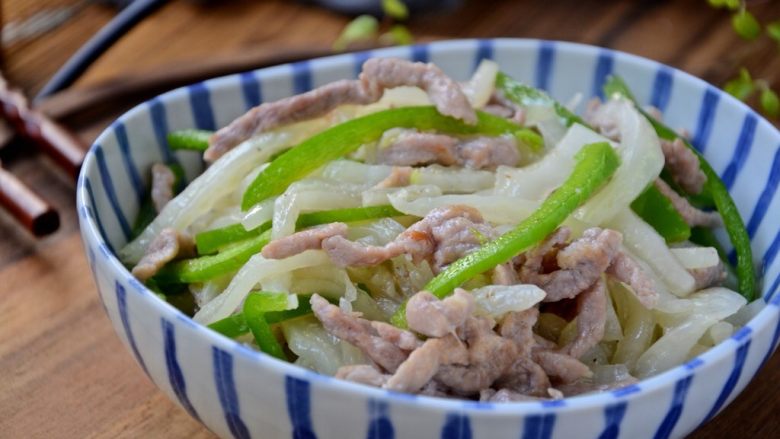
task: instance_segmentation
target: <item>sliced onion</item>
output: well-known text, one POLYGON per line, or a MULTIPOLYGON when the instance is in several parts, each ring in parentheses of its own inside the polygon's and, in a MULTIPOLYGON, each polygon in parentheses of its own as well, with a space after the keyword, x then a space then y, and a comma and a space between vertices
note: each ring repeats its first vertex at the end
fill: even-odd
POLYGON ((461 86, 463 92, 471 104, 475 108, 483 108, 489 101, 495 89, 495 81, 499 68, 498 64, 492 60, 483 59, 469 81, 461 86))
POLYGON ((692 292, 695 285, 695 280, 676 259, 667 246, 663 238, 649 225, 640 218, 629 208, 623 208, 609 221, 605 225, 623 233, 623 243, 632 253, 646 262, 664 282, 672 293, 678 296, 683 297, 692 292))
POLYGON ((490 285, 472 290, 471 293, 474 297, 477 305, 481 312, 495 319, 499 319, 508 312, 527 310, 543 300, 546 295, 546 293, 536 285, 524 284, 519 284, 515 285, 490 285))
POLYGON ((265 223, 273 218, 274 206, 276 198, 270 198, 253 206, 249 211, 245 213, 241 221, 241 223, 246 230, 253 230, 265 223))
POLYGON ((119 254, 122 261, 131 264, 137 263, 143 255, 147 246, 164 228, 172 227, 181 231, 207 212, 221 199, 235 189, 246 175, 277 152, 294 142, 293 136, 289 132, 281 131, 279 132, 267 133, 242 143, 219 159, 188 185, 183 192, 170 201, 148 227, 134 240, 120 250, 119 254))
POLYGON ((524 122, 526 126, 535 127, 542 135, 546 149, 550 150, 556 146, 563 138, 566 134, 568 129, 556 112, 554 108, 548 105, 529 105, 524 108, 524 122))
POLYGON ((366 164, 351 160, 336 160, 323 167, 320 173, 322 177, 334 181, 345 182, 362 185, 369 187, 377 184, 389 176, 393 167, 389 165, 366 164))
POLYGON ((746 302, 745 298, 733 291, 725 288, 717 287, 699 291, 691 295, 689 299, 693 306, 693 311, 679 324, 667 330, 664 335, 653 344, 639 359, 636 366, 636 374, 640 377, 646 377, 668 369, 682 363, 688 356, 691 350, 708 328, 717 322, 737 312, 746 302))
POLYGON ((698 269, 716 266, 721 262, 717 250, 713 247, 684 247, 682 248, 672 248, 671 252, 684 268, 691 270, 692 269, 698 269))
POLYGON ((435 165, 427 167, 415 168, 410 177, 410 183, 414 185, 432 185, 437 187, 444 193, 471 193, 487 189, 492 188, 495 181, 495 174, 489 171, 464 168, 451 168, 435 165))
POLYGON ((297 220, 301 212, 357 207, 361 205, 360 188, 347 183, 334 183, 317 180, 303 180, 290 186, 285 193, 276 198, 274 204, 272 234, 274 240, 294 233, 297 220))
POLYGON ((589 224, 601 225, 627 207, 657 178, 664 165, 664 157, 657 135, 645 117, 640 114, 631 103, 625 100, 612 100, 598 108, 602 117, 614 120, 621 136, 621 141, 618 149, 621 163, 609 182, 581 207, 574 213, 577 218, 589 224))
POLYGON ((389 201, 394 208, 406 214, 423 217, 434 208, 456 205, 465 205, 477 209, 487 221, 499 224, 515 224, 530 215, 538 206, 538 202, 526 200, 510 196, 494 195, 478 195, 474 194, 460 195, 441 195, 438 188, 430 186, 411 186, 388 194, 389 201))
POLYGON ((289 349, 298 357, 296 364, 326 375, 334 375, 339 368, 346 365, 366 363, 366 361, 359 349, 352 347, 328 333, 314 317, 297 318, 281 323, 283 333, 289 349))
POLYGON ((257 284, 270 277, 289 272, 299 268, 330 264, 330 259, 324 252, 316 250, 309 250, 294 256, 280 260, 266 259, 260 253, 254 256, 237 272, 224 292, 202 307, 192 319, 202 324, 208 324, 226 317, 233 313, 243 301, 247 295, 257 284))
POLYGON ((497 170, 496 175, 495 194, 500 195, 511 196, 529 200, 541 200, 567 179, 574 167, 574 156, 585 144, 608 141, 606 138, 579 124, 574 124, 569 129, 566 134, 553 150, 548 153, 537 162, 521 168, 515 168, 500 166, 497 170))

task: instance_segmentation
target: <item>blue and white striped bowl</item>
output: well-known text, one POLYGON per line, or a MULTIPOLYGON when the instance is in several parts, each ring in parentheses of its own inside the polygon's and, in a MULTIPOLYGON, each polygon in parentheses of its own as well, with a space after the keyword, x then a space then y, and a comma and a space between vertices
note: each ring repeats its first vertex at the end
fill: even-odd
POLYGON ((780 133, 743 104, 699 79, 649 60, 604 49, 575 44, 529 40, 498 39, 453 41, 322 58, 220 78, 170 92, 130 110, 100 135, 85 160, 78 187, 78 204, 83 241, 105 310, 122 340, 152 381, 193 416, 222 437, 364 438, 462 438, 681 437, 710 419, 735 398, 775 349, 780 333, 780 258, 780 196, 776 195, 780 171, 780 133), (167 131, 187 128, 216 129, 261 102, 286 97, 338 79, 356 77, 364 60, 371 56, 391 56, 434 62, 455 78, 465 80, 482 58, 494 59, 512 76, 550 91, 555 98, 567 100, 575 94, 598 95, 604 78, 613 71, 627 79, 640 101, 660 108, 672 126, 694 132, 694 142, 724 179, 745 219, 752 240, 755 259, 764 267, 762 295, 769 305, 731 338, 688 363, 624 389, 557 401, 502 404, 492 404, 403 395, 329 378, 268 357, 204 328, 161 300, 130 275, 114 254, 125 243, 145 189, 150 164, 163 160, 179 160, 192 180, 201 170, 202 162, 192 154, 170 152, 164 139, 167 131))

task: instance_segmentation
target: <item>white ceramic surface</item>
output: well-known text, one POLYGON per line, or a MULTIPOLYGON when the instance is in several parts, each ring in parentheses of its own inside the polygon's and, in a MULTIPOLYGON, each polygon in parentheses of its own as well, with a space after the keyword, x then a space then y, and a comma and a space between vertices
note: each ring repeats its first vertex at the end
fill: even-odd
POLYGON ((118 334, 152 381, 173 400, 220 436, 243 438, 485 438, 608 438, 681 437, 712 417, 738 395, 775 348, 780 334, 779 305, 780 198, 776 191, 780 173, 780 133, 743 104, 696 78, 649 60, 599 48, 560 42, 498 39, 452 41, 318 59, 220 78, 166 93, 131 110, 100 135, 86 158, 78 187, 78 204, 82 237, 103 304, 118 334), (576 93, 598 96, 603 79, 612 72, 624 76, 640 101, 660 107, 670 125, 693 132, 694 142, 723 177, 745 219, 752 240, 755 259, 764 266, 762 294, 769 305, 737 334, 694 360, 638 384, 617 391, 546 402, 491 404, 405 395, 336 380, 270 358, 204 328, 159 299, 133 278, 117 259, 113 251, 125 243, 145 189, 147 170, 156 161, 180 161, 191 180, 203 166, 195 154, 169 152, 165 139, 167 131, 194 127, 211 130, 227 123, 251 106, 308 90, 337 79, 355 77, 363 61, 370 56, 393 56, 434 62, 459 81, 467 78, 482 58, 493 58, 509 75, 550 91, 555 98, 566 101, 576 93))

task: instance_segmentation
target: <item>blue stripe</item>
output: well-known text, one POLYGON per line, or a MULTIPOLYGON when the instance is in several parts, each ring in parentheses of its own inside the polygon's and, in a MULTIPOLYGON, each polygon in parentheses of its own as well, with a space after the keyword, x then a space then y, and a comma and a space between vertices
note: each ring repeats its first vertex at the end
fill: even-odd
POLYGON ((420 44, 422 45, 413 45, 411 48, 411 59, 416 62, 421 62, 425 63, 429 62, 429 49, 428 45, 420 44))
POLYGON ((473 69, 476 70, 482 60, 486 59, 490 60, 493 59, 493 49, 492 40, 486 39, 479 39, 477 45, 478 43, 474 61, 473 69))
POLYGON ((103 150, 100 145, 95 145, 94 152, 97 162, 98 168, 106 195, 113 210, 124 236, 125 240, 129 240, 131 233, 131 228, 121 209, 111 177, 107 167, 103 150))
POLYGON ((768 304, 773 298, 780 298, 780 295, 775 296, 775 295, 777 291, 779 287, 780 289, 780 275, 778 275, 778 276, 773 283, 771 287, 767 290, 767 295, 763 298, 768 304))
POLYGON ((760 364, 759 369, 761 369, 766 362, 767 362, 774 351, 775 347, 778 343, 778 339, 780 339, 780 318, 779 316, 772 339, 772 341, 767 352, 762 360, 760 364))
POLYGON ((706 148, 712 128, 715 113, 719 99, 717 90, 709 86, 705 91, 702 101, 699 113, 697 126, 693 140, 693 144, 700 152, 704 152, 706 148))
POLYGON ((292 425, 294 439, 317 439, 313 430, 311 418, 311 403, 310 384, 306 381, 289 376, 285 377, 285 386, 287 409, 289 418, 292 425))
POLYGON ((97 213, 97 207, 91 182, 89 178, 85 176, 84 182, 84 186, 87 192, 89 200, 89 204, 92 211, 92 216, 97 225, 99 231, 101 236, 102 240, 106 242, 110 249, 113 254, 113 248, 108 240, 108 235, 107 235, 100 217, 97 213))
POLYGON ((214 371, 214 377, 218 395, 228 427, 234 437, 240 439, 248 439, 251 437, 247 428, 240 416, 239 405, 233 375, 233 358, 229 353, 216 347, 212 347, 212 356, 214 371))
POLYGON ((551 413, 550 414, 527 416, 524 421, 522 439, 549 439, 552 435, 553 430, 556 419, 556 415, 551 413))
POLYGON ((765 253, 763 257, 763 267, 766 268, 770 267, 773 263, 775 259, 780 248, 780 233, 777 233, 774 238, 771 244, 765 253))
POLYGON ((124 331, 125 331, 126 337, 137 361, 141 366, 146 374, 150 376, 144 361, 137 347, 135 339, 130 326, 126 300, 126 289, 117 281, 115 284, 115 290, 117 298, 117 302, 118 310, 124 331))
POLYGON ((125 125, 121 122, 116 122, 113 127, 118 144, 122 157, 122 162, 128 173, 132 186, 136 193, 137 199, 139 202, 145 197, 145 186, 133 161, 126 129, 125 125))
POLYGON ((753 238, 763 219, 775 195, 780 177, 780 145, 775 153, 771 167, 769 176, 747 225, 747 230, 750 237, 753 238))
POLYGON ((550 400, 542 400, 541 403, 542 406, 547 408, 552 407, 562 407, 566 406, 566 400, 564 399, 554 399, 550 400))
POLYGON ((665 111, 670 100, 673 81, 673 73, 671 69, 665 66, 661 66, 656 73, 652 90, 651 101, 651 105, 663 112, 665 111))
POLYGON ((167 140, 167 135, 170 131, 168 125, 166 110, 164 105, 159 98, 154 98, 149 103, 149 109, 151 121, 156 140, 162 156, 166 163, 176 162, 175 158, 169 148, 167 140))
POLYGON ((694 358, 685 363, 684 362, 684 367, 689 370, 693 370, 703 365, 704 361, 699 357, 694 357, 694 358))
POLYGON ((738 342, 742 342, 750 336, 752 332, 751 328, 747 326, 745 326, 736 331, 730 338, 738 342))
POLYGON ((738 348, 735 359, 735 363, 731 373, 728 378, 716 401, 709 413, 705 418, 705 422, 709 421, 713 417, 714 417, 723 406, 733 391, 741 375, 751 342, 749 339, 748 341, 738 348))
POLYGON ((261 85, 254 72, 245 72, 240 74, 240 80, 243 96, 247 109, 261 105, 262 97, 261 85))
POLYGON ((366 439, 394 439, 395 435, 394 428, 388 414, 389 410, 389 406, 387 402, 374 400, 369 400, 369 415, 370 419, 366 439))
POLYGON ((447 415, 446 419, 441 432, 441 439, 472 439, 472 434, 471 424, 468 417, 464 415, 453 413, 447 415))
POLYGON ((216 124, 210 100, 210 93, 207 87, 202 83, 197 83, 188 87, 190 102, 197 129, 208 130, 216 130, 216 124))
POLYGON ((540 43, 534 81, 537 88, 549 91, 549 86, 555 55, 555 48, 554 43, 545 41, 540 43))
POLYGON ((598 58, 592 85, 592 95, 604 99, 603 86, 608 76, 612 73, 614 61, 612 52, 606 51, 601 51, 598 58))
POLYGON ((723 174, 722 179, 727 189, 731 189, 739 172, 742 168, 750 152, 753 142, 757 121, 756 115, 749 113, 744 120, 737 144, 732 157, 723 174))
POLYGON ((362 70, 362 67, 365 62, 372 57, 372 51, 364 51, 362 52, 357 52, 352 55, 353 57, 354 77, 358 77, 362 70))
POLYGON ((641 388, 636 384, 632 384, 627 386, 611 391, 612 395, 616 397, 623 397, 631 394, 640 392, 641 388))
POLYGON ((676 382, 672 401, 672 405, 663 420, 654 437, 656 439, 666 439, 670 437, 673 430, 678 422, 682 412, 684 403, 693 377, 693 374, 676 382))
POLYGON ((614 439, 618 437, 620 432, 620 424, 621 424, 626 412, 628 403, 624 402, 614 404, 606 407, 604 412, 605 420, 605 430, 599 435, 599 439, 614 439))
POLYGON ((171 386, 180 403, 191 416, 200 421, 200 418, 189 399, 186 390, 186 383, 176 355, 176 344, 173 324, 169 321, 163 318, 161 320, 164 339, 164 350, 168 375, 171 386))
POLYGON ((310 65, 308 61, 300 61, 292 64, 292 74, 294 94, 300 94, 308 91, 312 89, 312 78, 310 65))

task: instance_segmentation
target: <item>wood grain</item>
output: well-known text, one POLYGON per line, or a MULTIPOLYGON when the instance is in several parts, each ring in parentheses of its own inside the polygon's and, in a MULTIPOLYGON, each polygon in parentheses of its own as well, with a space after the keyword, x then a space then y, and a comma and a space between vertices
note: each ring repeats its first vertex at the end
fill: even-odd
MULTIPOLYGON (((211 433, 178 408, 153 386, 121 345, 100 306, 78 238, 73 187, 69 179, 27 145, 15 143, 0 152, 5 166, 63 212, 61 231, 45 240, 35 240, 0 210, 0 438, 213 437, 211 433)), ((416 15, 409 25, 416 35, 448 38, 497 36, 560 39, 602 45, 657 59, 718 84, 735 75, 740 65, 747 65, 755 75, 780 86, 780 57, 775 44, 765 38, 749 44, 739 40, 731 30, 727 14, 707 8, 703 0, 659 1, 473 1, 455 10, 416 15)), ((238 59, 250 52, 326 48, 349 18, 298 2, 236 0, 223 2, 172 2, 128 34, 87 72, 75 86, 85 95, 118 84, 137 83, 172 70, 195 70, 202 61, 216 57, 238 59)), ((112 17, 114 10, 92 2, 71 21, 43 37, 5 48, 3 71, 13 83, 29 93, 35 93, 77 47, 112 17)), ((776 413, 780 405, 775 395, 780 391, 780 355, 774 355, 746 390, 723 413, 693 434, 694 438, 729 437, 780 438, 776 413)), ((66 120, 84 141, 90 141, 133 99, 125 99, 97 112, 81 111, 66 120)), ((46 7, 74 3, 78 0, 2 0, 2 14, 5 21, 22 19, 46 7)), ((780 19, 780 1, 750 1, 752 9, 763 22, 780 19)))

